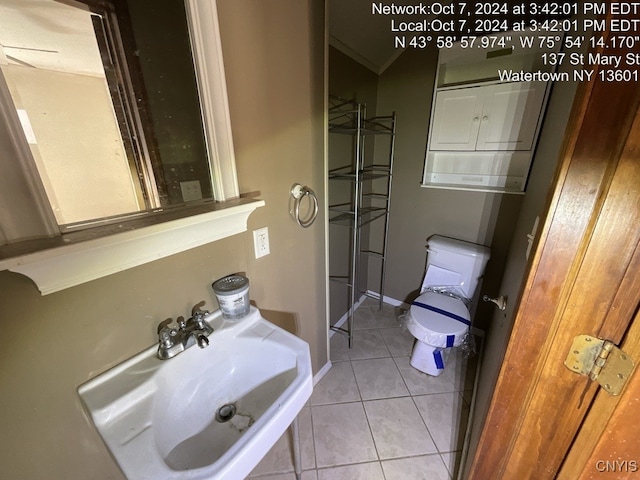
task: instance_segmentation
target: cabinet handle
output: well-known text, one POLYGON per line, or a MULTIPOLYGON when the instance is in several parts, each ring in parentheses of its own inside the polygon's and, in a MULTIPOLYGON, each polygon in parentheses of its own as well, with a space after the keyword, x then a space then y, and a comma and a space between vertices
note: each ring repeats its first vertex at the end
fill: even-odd
POLYGON ((482 119, 482 121, 486 121, 488 120, 488 116, 483 116, 482 119))
POLYGON ((475 123, 479 122, 480 118, 479 120, 479 116, 478 118, 477 116, 473 118, 473 122, 475 123))

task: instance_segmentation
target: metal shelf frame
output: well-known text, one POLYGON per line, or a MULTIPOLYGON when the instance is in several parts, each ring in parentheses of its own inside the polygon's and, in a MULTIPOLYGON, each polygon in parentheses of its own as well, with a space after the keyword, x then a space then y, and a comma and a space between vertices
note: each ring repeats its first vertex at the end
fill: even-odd
POLYGON ((345 328, 330 326, 332 330, 347 335, 349 348, 351 348, 353 339, 353 315, 355 305, 362 293, 378 300, 380 310, 383 306, 387 253, 389 214, 394 158, 396 117, 395 112, 390 115, 366 118, 366 105, 352 100, 347 100, 330 95, 329 102, 329 134, 350 135, 354 139, 351 163, 329 170, 328 177, 330 181, 338 180, 352 182, 351 202, 329 204, 329 224, 340 227, 347 227, 351 229, 349 238, 351 255, 348 275, 330 275, 329 280, 345 285, 349 290, 348 300, 349 304, 348 315, 345 328), (379 259, 380 267, 379 297, 375 297, 359 290, 358 280, 362 257, 371 257, 379 259), (365 164, 364 138, 373 135, 389 136, 389 151, 387 164, 365 164), (384 219, 381 251, 362 250, 362 227, 379 219, 384 219), (364 192, 363 182, 371 182, 370 191, 364 192), (385 185, 378 191, 374 191, 373 182, 385 185))

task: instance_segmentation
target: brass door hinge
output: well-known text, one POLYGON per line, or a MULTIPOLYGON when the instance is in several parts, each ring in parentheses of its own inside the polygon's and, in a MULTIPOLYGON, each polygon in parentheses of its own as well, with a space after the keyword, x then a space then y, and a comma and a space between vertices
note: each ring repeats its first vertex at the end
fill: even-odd
POLYGON ((579 335, 574 338, 570 351, 564 363, 567 368, 573 372, 588 376, 593 380, 597 382, 611 395, 619 395, 623 389, 634 368, 634 363, 632 359, 610 341, 600 339, 587 335, 579 335))

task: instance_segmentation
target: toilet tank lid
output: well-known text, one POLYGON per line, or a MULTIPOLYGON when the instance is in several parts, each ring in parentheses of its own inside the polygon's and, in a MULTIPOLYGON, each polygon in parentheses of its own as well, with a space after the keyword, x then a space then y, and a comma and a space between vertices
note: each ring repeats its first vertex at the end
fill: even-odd
POLYGON ((461 255, 476 257, 480 256, 488 259, 490 255, 490 250, 488 247, 448 237, 437 235, 433 235, 427 239, 427 251, 431 252, 446 251, 461 255))

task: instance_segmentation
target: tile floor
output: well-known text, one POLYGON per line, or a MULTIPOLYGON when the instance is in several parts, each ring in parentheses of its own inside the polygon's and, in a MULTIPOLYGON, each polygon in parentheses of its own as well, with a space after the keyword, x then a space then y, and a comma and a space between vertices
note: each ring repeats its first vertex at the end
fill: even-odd
MULTIPOLYGON (((346 336, 336 333, 331 338, 331 369, 314 388, 314 392, 299 417, 302 452, 303 480, 449 480, 456 477, 463 445, 475 372, 475 356, 468 361, 455 351, 450 355, 445 372, 438 377, 425 375, 409 366, 409 358, 414 338, 398 324, 399 309, 386 305, 379 311, 376 300, 366 299, 354 313, 354 339, 352 349, 347 348, 346 336)), ((248 477, 253 480, 295 480, 289 436, 287 431, 248 477)))

